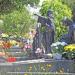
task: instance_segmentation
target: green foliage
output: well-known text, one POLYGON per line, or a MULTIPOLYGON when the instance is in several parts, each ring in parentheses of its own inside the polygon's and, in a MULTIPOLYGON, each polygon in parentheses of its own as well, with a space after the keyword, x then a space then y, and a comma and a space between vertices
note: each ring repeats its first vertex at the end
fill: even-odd
POLYGON ((33 5, 34 3, 37 4, 38 4, 40 0, 0 0, 0 12, 4 13, 13 12, 11 11, 17 9, 17 10, 21 9, 24 5, 31 4, 33 5))
POLYGON ((47 11, 48 9, 52 9, 54 12, 53 11, 54 16, 54 20, 56 31, 56 39, 58 39, 63 33, 67 31, 65 27, 61 24, 61 20, 66 16, 69 18, 71 18, 71 11, 69 7, 66 6, 68 5, 61 4, 63 3, 59 0, 47 0, 43 2, 41 10, 40 10, 42 15, 45 16, 46 16, 47 11))
POLYGON ((32 20, 28 12, 25 8, 20 9, 19 11, 17 10, 13 11, 13 12, 8 14, 2 15, 0 17, 3 21, 4 22, 2 26, 0 28, 2 28, 4 32, 9 33, 7 34, 11 34, 24 35, 29 29, 29 28, 33 26, 34 20, 32 20))
POLYGON ((60 0, 64 3, 62 4, 66 4, 73 9, 75 9, 75 0, 60 0))
POLYGON ((4 14, 12 12, 14 10, 18 10, 22 8, 23 6, 21 1, 17 0, 1 0, 0 3, 0 11, 1 15, 3 12, 4 14))
POLYGON ((34 20, 31 19, 31 17, 25 7, 28 3, 31 3, 29 4, 34 3, 38 4, 39 0, 0 0, 0 19, 1 23, 0 24, 0 30, 9 34, 13 34, 11 35, 16 34, 19 36, 19 35, 23 35, 30 30, 28 29, 34 25, 34 20), (3 24, 2 22, 3 20, 3 24))

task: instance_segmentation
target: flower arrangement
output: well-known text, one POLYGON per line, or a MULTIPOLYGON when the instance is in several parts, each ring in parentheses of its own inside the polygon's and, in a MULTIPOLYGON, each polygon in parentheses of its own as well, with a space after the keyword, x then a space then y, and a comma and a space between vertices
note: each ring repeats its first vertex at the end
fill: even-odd
POLYGON ((23 48, 24 54, 23 55, 28 58, 32 58, 32 45, 27 43, 25 43, 23 48))
POLYGON ((65 51, 75 51, 75 44, 70 44, 66 46, 64 48, 65 51))
POLYGON ((9 51, 12 45, 5 37, 5 40, 1 42, 1 44, 2 48, 1 46, 2 50, 0 53, 0 56, 6 59, 4 60, 7 62, 15 62, 16 60, 16 58, 11 55, 8 51, 8 49, 9 51))
POLYGON ((53 43, 51 46, 52 53, 53 57, 53 59, 59 59, 57 60, 62 59, 62 55, 64 51, 64 46, 68 44, 64 42, 55 42, 57 43, 53 43))
POLYGON ((64 52, 64 46, 68 44, 64 42, 55 42, 57 43, 53 43, 51 46, 52 53, 60 53, 64 52))
POLYGON ((64 52, 63 56, 66 58, 71 59, 75 59, 75 44, 70 44, 64 47, 64 52))

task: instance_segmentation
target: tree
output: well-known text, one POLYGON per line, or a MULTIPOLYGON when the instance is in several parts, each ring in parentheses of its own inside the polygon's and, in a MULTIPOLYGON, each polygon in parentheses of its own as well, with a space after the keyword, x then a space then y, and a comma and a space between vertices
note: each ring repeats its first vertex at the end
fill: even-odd
POLYGON ((11 11, 17 9, 17 10, 21 8, 25 5, 29 4, 33 5, 35 2, 36 6, 38 4, 40 0, 0 0, 0 12, 4 13, 11 12, 13 12, 11 11))
POLYGON ((68 5, 71 9, 75 9, 75 0, 61 0, 63 4, 64 4, 68 5))
POLYGON ((47 10, 50 9, 54 11, 53 13, 54 15, 54 20, 56 31, 55 30, 56 34, 56 39, 58 39, 65 31, 66 33, 66 28, 61 24, 61 20, 66 16, 69 18, 71 18, 71 10, 68 6, 67 8, 67 5, 63 4, 60 0, 47 0, 43 2, 41 10, 40 10, 42 15, 45 16, 46 16, 47 10))

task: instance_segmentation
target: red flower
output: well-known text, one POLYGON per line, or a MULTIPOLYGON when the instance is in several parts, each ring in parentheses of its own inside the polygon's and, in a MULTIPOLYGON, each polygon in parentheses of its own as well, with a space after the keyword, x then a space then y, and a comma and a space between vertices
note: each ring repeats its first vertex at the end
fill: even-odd
POLYGON ((7 62, 16 62, 16 58, 14 57, 8 57, 7 60, 7 62))

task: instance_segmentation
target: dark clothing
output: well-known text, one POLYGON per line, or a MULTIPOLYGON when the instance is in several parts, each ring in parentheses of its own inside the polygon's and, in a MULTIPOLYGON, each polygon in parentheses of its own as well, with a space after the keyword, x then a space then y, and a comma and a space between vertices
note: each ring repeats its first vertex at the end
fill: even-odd
MULTIPOLYGON (((33 49, 36 50, 37 48, 41 48, 41 43, 42 43, 45 49, 45 53, 50 53, 51 51, 51 45, 54 41, 54 34, 55 36, 54 29, 54 25, 52 21, 50 19, 42 17, 39 17, 38 20, 39 23, 41 23, 41 27, 44 27, 45 25, 45 31, 44 32, 38 31, 37 32, 33 40, 34 40, 33 43, 33 49), (37 35, 37 33, 38 33, 38 34, 37 35), (41 38, 42 38, 42 39, 41 40, 41 38)), ((40 29, 40 28, 39 27, 39 29, 40 29)))
POLYGON ((51 45, 54 41, 54 31, 51 32, 47 31, 49 32, 44 32, 43 35, 43 39, 42 37, 43 41, 42 39, 43 45, 45 47, 45 51, 46 53, 50 53, 51 51, 51 45))
MULTIPOLYGON (((35 51, 38 47, 41 48, 41 42, 44 47, 45 50, 45 53, 50 53, 51 52, 51 45, 54 42, 54 35, 56 34, 54 32, 55 32, 54 30, 55 30, 54 24, 54 25, 52 20, 53 20, 53 17, 52 17, 53 15, 52 15, 52 11, 50 10, 47 11, 47 16, 48 18, 46 18, 42 16, 39 16, 39 15, 35 14, 36 15, 38 16, 38 21, 37 22, 41 24, 41 28, 44 27, 46 29, 43 32, 39 31, 39 34, 38 37, 37 36, 34 37, 33 45, 35 45, 35 46, 32 47, 35 47, 35 51), (37 40, 38 41, 39 40, 39 42, 37 44, 35 44, 37 40), (35 40, 36 37, 36 40, 35 40), (35 43, 34 43, 35 42, 35 43), (37 46, 36 45, 37 45, 37 46), (36 46, 36 47, 35 46, 36 46)), ((40 29, 40 28, 39 29, 40 29)), ((37 34, 36 34, 37 35, 37 34)))
POLYGON ((71 25, 68 25, 69 27, 68 33, 64 35, 60 38, 60 41, 63 42, 63 41, 69 44, 75 43, 75 37, 74 39, 75 35, 74 36, 75 28, 75 23, 73 21, 71 25))

